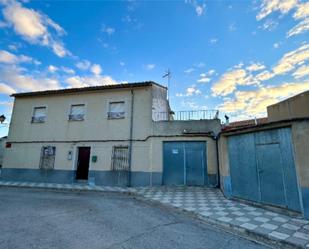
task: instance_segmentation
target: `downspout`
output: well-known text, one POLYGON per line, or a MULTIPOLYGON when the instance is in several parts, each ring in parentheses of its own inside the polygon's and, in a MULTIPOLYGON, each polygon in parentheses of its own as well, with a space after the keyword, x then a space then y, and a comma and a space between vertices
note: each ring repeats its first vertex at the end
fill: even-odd
POLYGON ((128 187, 132 186, 131 185, 131 178, 132 160, 132 152, 133 134, 133 125, 134 107, 134 92, 132 88, 131 89, 131 109, 130 114, 131 112, 130 123, 129 140, 129 153, 128 164, 129 168, 128 177, 128 187))
POLYGON ((216 149, 217 165, 217 187, 221 189, 220 182, 220 169, 219 148, 218 142, 220 137, 221 132, 219 132, 219 134, 214 137, 214 138, 216 142, 216 149))

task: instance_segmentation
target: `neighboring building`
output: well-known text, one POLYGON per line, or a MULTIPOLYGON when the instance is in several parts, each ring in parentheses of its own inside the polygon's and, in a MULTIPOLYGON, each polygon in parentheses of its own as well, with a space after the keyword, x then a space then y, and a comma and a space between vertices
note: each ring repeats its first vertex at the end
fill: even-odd
POLYGON ((284 120, 299 118, 309 117, 309 90, 292 97, 275 104, 267 107, 268 118, 269 122, 284 120))
POLYGON ((104 185, 126 185, 139 186, 146 185, 179 184, 217 186, 218 181, 216 144, 215 137, 220 131, 220 119, 212 119, 210 112, 203 112, 202 116, 195 112, 175 114, 171 112, 167 98, 167 88, 153 82, 123 84, 25 93, 12 94, 15 99, 1 177, 5 180, 16 180, 42 182, 73 183, 78 180, 84 180, 91 184, 104 185))
POLYGON ((225 127, 221 133, 218 143, 220 181, 221 188, 226 196, 236 198, 242 199, 275 207, 287 209, 301 213, 307 218, 309 218, 309 126, 309 114, 307 117, 278 121, 268 122, 263 118, 258 123, 251 120, 236 122, 230 127, 225 127))

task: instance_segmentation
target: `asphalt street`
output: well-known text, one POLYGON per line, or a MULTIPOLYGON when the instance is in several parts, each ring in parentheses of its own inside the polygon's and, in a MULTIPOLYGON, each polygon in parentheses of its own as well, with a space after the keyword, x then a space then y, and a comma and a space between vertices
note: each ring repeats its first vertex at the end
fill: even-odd
POLYGON ((157 248, 164 249, 189 248, 196 249, 200 248, 211 249, 227 248, 232 249, 260 249, 268 247, 220 230, 213 226, 201 222, 193 217, 156 205, 135 199, 131 196, 114 193, 72 192, 1 187, 0 192, 0 248, 6 249, 31 248, 35 249, 39 248, 46 249, 54 248, 61 249, 107 249, 134 248, 147 249, 157 248))

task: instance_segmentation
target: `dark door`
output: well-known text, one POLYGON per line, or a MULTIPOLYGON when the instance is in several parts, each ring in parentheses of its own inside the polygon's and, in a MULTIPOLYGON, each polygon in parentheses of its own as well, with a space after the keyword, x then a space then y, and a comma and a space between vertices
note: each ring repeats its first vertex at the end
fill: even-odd
POLYGON ((90 159, 90 147, 78 147, 78 159, 77 164, 76 179, 84 180, 88 180, 89 163, 90 159))

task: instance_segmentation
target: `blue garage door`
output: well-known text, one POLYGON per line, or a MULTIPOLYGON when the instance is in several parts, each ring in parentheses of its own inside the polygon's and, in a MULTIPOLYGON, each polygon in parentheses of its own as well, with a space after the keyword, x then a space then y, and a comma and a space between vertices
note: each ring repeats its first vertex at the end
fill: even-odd
POLYGON ((279 206, 298 211, 300 211, 300 203, 294 162, 290 128, 283 128, 232 136, 228 138, 228 145, 230 165, 230 170, 232 185, 232 194, 233 196, 250 200, 279 206))
POLYGON ((207 184, 206 150, 206 142, 164 142, 163 147, 163 184, 168 185, 190 185, 195 186, 207 184))

